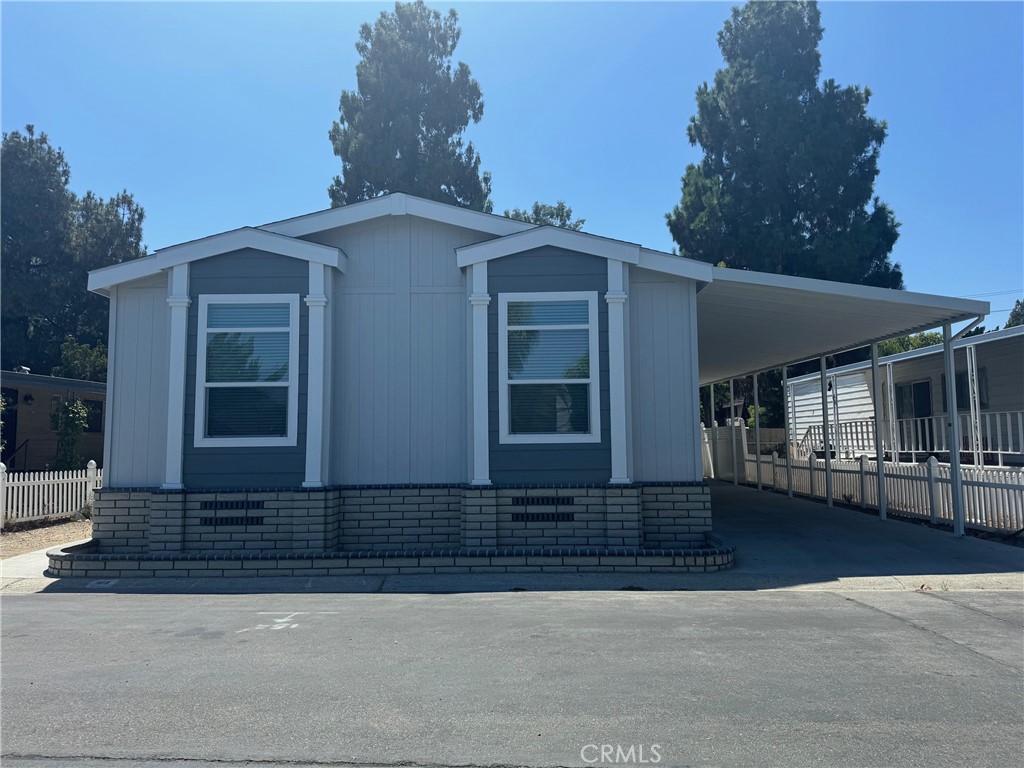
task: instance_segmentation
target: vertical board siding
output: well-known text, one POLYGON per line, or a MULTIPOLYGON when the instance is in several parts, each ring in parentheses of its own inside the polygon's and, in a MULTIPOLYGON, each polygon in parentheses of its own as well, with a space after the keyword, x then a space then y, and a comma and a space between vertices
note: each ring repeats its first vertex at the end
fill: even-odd
POLYGON ((551 248, 543 248, 494 260, 488 262, 488 291, 492 298, 488 311, 488 368, 490 459, 490 476, 493 483, 607 483, 611 476, 610 421, 608 353, 608 326, 607 305, 604 298, 607 291, 607 264, 605 259, 551 248), (598 291, 598 305, 601 441, 593 443, 503 444, 499 443, 498 373, 498 294, 509 292, 539 292, 598 291))
POLYGON ((106 405, 111 426, 109 431, 110 457, 107 475, 109 485, 125 487, 154 487, 162 484, 166 449, 166 414, 169 372, 169 328, 170 312, 167 302, 166 275, 160 275, 149 279, 118 286, 115 310, 115 331, 110 370, 116 396, 106 405))
POLYGON ((629 300, 631 409, 632 419, 633 479, 637 481, 700 480, 701 470, 698 436, 696 387, 691 368, 696 365, 691 310, 692 301, 689 281, 679 278, 661 277, 644 270, 632 269, 629 300))
POLYGON ((190 268, 189 294, 192 300, 188 315, 187 356, 184 419, 183 483, 189 488, 278 488, 300 486, 305 476, 305 463, 308 348, 308 309, 303 300, 308 293, 308 263, 302 260, 247 249, 238 252, 216 256, 193 263, 190 268), (276 294, 299 294, 300 299, 297 445, 281 447, 198 447, 194 446, 198 312, 198 297, 202 294, 276 294))
POLYGON ((487 235, 410 216, 391 216, 309 236, 312 240, 341 248, 349 256, 346 274, 335 273, 332 315, 333 359, 332 424, 327 482, 340 484, 455 483, 467 481, 466 360, 466 279, 456 263, 455 248, 491 238, 487 235))

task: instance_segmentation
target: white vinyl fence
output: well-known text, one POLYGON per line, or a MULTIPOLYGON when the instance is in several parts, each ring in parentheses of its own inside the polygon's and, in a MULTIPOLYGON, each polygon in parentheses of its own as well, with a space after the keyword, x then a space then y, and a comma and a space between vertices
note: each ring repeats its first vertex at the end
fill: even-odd
POLYGON ((71 515, 92 504, 94 490, 102 486, 102 470, 98 469, 95 461, 89 461, 87 468, 80 470, 7 473, 5 465, 0 464, 0 529, 10 523, 71 515))
MULTIPOLYGON (((1016 532, 1024 529, 1024 470, 964 467, 961 471, 963 486, 965 522, 967 527, 998 532, 1016 532)), ((952 524, 952 501, 950 468, 933 458, 921 464, 884 463, 887 508, 899 514, 952 524)), ((833 499, 865 508, 878 508, 877 464, 865 457, 855 460, 832 460, 833 499)), ((759 473, 763 488, 784 492, 788 490, 786 460, 776 454, 762 456, 760 462, 749 453, 745 458, 745 483, 756 484, 759 473)), ((824 499, 826 495, 825 460, 812 457, 792 460, 792 489, 795 494, 824 499)))

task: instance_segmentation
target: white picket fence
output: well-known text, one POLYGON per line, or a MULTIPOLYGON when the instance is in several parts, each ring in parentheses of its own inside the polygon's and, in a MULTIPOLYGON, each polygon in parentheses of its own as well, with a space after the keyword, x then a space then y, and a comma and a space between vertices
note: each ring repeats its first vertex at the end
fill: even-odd
POLYGON ((8 473, 4 465, 0 463, 0 529, 10 523, 71 515, 92 504, 94 490, 102 486, 102 470, 98 469, 95 461, 89 461, 87 468, 81 470, 26 472, 8 473))
MULTIPOLYGON (((1024 470, 965 467, 961 469, 965 523, 967 527, 998 532, 1016 532, 1024 529, 1024 470)), ((952 524, 951 467, 939 463, 933 456, 926 462, 915 464, 884 463, 887 508, 899 514, 952 524)), ((878 508, 877 464, 862 456, 860 460, 832 460, 833 496, 834 500, 865 508, 878 508)), ((748 484, 756 484, 759 476, 762 487, 780 492, 788 492, 786 459, 775 454, 758 458, 748 454, 745 461, 745 479, 748 484)), ((826 495, 825 460, 812 457, 792 460, 792 489, 795 494, 824 499, 826 495)))

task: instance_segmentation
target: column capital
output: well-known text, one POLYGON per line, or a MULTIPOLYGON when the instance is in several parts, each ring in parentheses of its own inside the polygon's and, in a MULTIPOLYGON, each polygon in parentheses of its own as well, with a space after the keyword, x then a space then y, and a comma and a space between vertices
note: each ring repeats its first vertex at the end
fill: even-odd
POLYGON ((605 299, 608 304, 624 304, 629 296, 625 292, 617 291, 610 291, 605 294, 605 299))
POLYGON ((309 307, 323 307, 327 305, 328 301, 327 297, 324 295, 307 295, 304 300, 305 304, 309 307))
POLYGON ((469 299, 470 304, 474 306, 488 306, 491 300, 490 294, 472 294, 469 299))
POLYGON ((191 298, 187 296, 168 296, 166 300, 168 305, 172 307, 181 307, 186 308, 191 305, 191 298))

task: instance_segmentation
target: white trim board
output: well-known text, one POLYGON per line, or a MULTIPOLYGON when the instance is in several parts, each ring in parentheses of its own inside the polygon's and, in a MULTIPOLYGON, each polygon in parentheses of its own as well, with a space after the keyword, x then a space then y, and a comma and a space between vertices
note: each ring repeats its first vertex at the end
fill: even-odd
POLYGON ((259 229, 293 237, 299 237, 386 216, 409 215, 494 235, 507 235, 536 228, 536 225, 493 214, 479 212, 402 193, 391 193, 369 200, 303 215, 262 225, 259 229))
POLYGON ((152 275, 175 266, 243 249, 252 249, 326 265, 344 272, 347 266, 347 256, 341 249, 292 238, 250 227, 245 227, 158 250, 149 256, 99 269, 89 273, 88 290, 102 294, 107 293, 112 286, 152 275))

